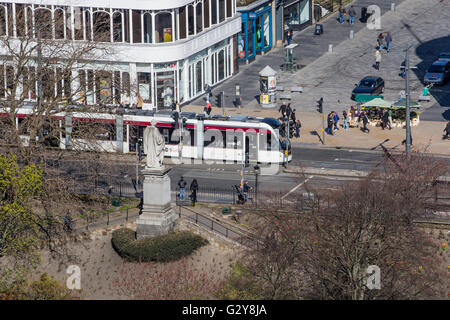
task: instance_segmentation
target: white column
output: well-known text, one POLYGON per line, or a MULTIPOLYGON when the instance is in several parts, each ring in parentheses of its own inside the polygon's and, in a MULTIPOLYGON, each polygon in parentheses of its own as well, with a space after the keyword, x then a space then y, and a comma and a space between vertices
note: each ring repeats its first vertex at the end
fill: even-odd
MULTIPOLYGON (((130 39, 130 43, 133 43, 133 22, 132 13, 132 9, 129 9, 129 29, 130 33, 129 35, 130 39)), ((131 78, 131 73, 130 76, 131 78)))
POLYGON ((137 74, 136 63, 130 63, 129 65, 130 85, 130 100, 131 104, 136 103, 137 103, 137 74))
POLYGON ((212 14, 211 16, 212 11, 211 6, 212 8, 212 1, 214 0, 210 0, 209 3, 208 9, 209 11, 209 24, 210 28, 212 25, 212 14))
POLYGON ((6 35, 9 35, 9 31, 8 24, 9 26, 9 21, 8 17, 9 17, 8 13, 8 9, 6 5, 5 8, 5 27, 6 35))
POLYGON ((70 20, 71 28, 71 36, 72 40, 75 40, 75 13, 74 8, 72 5, 70 8, 71 16, 70 20))
POLYGON ((188 78, 189 74, 189 66, 188 61, 186 58, 184 61, 184 68, 182 72, 182 78, 184 85, 184 87, 180 89, 184 90, 184 99, 185 101, 189 99, 188 86, 189 88, 189 81, 190 79, 188 78))
POLYGON ((13 33, 13 37, 17 37, 16 22, 16 12, 15 3, 10 4, 12 5, 12 16, 13 22, 12 20, 13 33))
MULTIPOLYGON (((71 74, 71 90, 72 100, 74 101, 78 101, 79 98, 80 100, 80 90, 81 90, 80 86, 80 82, 78 70, 78 67, 76 63, 74 63, 71 74)), ((86 91, 84 94, 86 95, 86 91)))
POLYGON ((188 23, 189 19, 189 6, 186 6, 185 8, 186 20, 185 18, 186 30, 186 38, 190 37, 189 36, 189 27, 188 23))
POLYGON ((80 9, 82 14, 82 18, 83 26, 82 24, 83 32, 83 39, 86 40, 87 40, 86 29, 86 13, 85 8, 81 9, 80 9))
POLYGON ((150 43, 156 43, 155 32, 155 13, 153 12, 151 12, 152 26, 152 42, 150 43))
POLYGON ((122 40, 121 42, 125 42, 125 27, 124 23, 125 25, 124 19, 125 21, 124 16, 124 12, 122 9, 121 14, 121 21, 122 37, 121 36, 122 40))
POLYGON ((193 11, 194 25, 193 27, 194 35, 196 35, 197 31, 196 11, 197 7, 196 5, 194 6, 193 4, 192 8, 193 6, 193 11))
POLYGON ((24 27, 25 31, 25 35, 28 35, 28 9, 27 5, 24 5, 24 19, 25 25, 24 27))
POLYGON ((109 8, 110 20, 110 42, 112 43, 114 42, 113 35, 114 31, 113 24, 113 18, 114 16, 112 8, 109 8))
POLYGON ((172 26, 172 42, 176 41, 175 40, 175 31, 174 33, 175 29, 175 10, 173 9, 171 10, 172 26))
POLYGON ((67 27, 67 22, 66 13, 66 9, 64 9, 63 12, 63 26, 64 24, 63 32, 64 38, 66 41, 67 37, 66 31, 67 27))
POLYGON ((55 36, 55 24, 54 5, 52 5, 51 8, 51 17, 52 33, 52 39, 53 39, 57 38, 55 36))

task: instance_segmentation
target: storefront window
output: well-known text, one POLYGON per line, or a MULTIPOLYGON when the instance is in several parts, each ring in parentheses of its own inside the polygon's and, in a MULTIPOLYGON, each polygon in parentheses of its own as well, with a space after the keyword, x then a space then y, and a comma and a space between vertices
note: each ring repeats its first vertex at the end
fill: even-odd
POLYGON ((219 81, 223 80, 225 76, 225 59, 224 50, 221 50, 218 55, 218 61, 219 77, 219 81))
POLYGON ((156 39, 155 39, 157 43, 168 42, 172 42, 172 17, 170 13, 166 12, 160 12, 155 15, 155 35, 156 39))
POLYGON ((264 48, 267 48, 270 44, 270 38, 271 34, 270 29, 270 20, 269 22, 270 16, 270 12, 266 12, 265 14, 264 12, 264 48))
POLYGON ((284 14, 285 26, 296 25, 300 25, 309 21, 310 19, 310 0, 302 0, 289 6, 284 9, 284 14))
POLYGON ((157 81, 156 83, 157 95, 157 107, 170 107, 174 99, 174 93, 175 73, 172 71, 167 71, 165 72, 160 72, 156 73, 156 77, 157 81))
POLYGON ((202 82, 202 71, 203 67, 202 65, 202 61, 200 61, 196 63, 195 71, 196 81, 196 94, 198 94, 202 92, 202 87, 203 89, 202 82))
POLYGON ((150 73, 138 72, 138 93, 141 97, 144 103, 151 103, 151 75, 150 73))

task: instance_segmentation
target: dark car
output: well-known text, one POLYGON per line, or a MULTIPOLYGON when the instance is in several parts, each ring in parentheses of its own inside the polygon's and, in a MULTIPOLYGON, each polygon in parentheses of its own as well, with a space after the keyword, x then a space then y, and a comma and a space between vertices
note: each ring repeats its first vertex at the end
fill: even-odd
POLYGON ((427 84, 431 83, 440 85, 444 85, 450 78, 450 61, 447 61, 439 60, 435 62, 434 62, 427 71, 424 78, 424 83, 427 84))
POLYGON ((357 94, 366 94, 375 95, 380 94, 384 92, 384 80, 380 77, 373 76, 369 76, 364 78, 358 83, 360 84, 355 84, 355 88, 353 89, 351 99, 354 100, 357 94))

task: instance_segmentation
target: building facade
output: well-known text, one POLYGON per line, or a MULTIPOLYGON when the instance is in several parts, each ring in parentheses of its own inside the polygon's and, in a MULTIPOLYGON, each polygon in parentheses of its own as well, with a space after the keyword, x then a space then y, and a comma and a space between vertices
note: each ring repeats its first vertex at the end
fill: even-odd
MULTIPOLYGON (((121 0, 102 1, 98 0, 80 0, 75 2, 68 0, 29 0, 0 3, 0 36, 19 37, 25 34, 36 38, 36 26, 43 21, 52 21, 47 29, 43 28, 40 34, 42 38, 75 42, 98 41, 105 45, 111 46, 113 54, 102 60, 83 62, 83 67, 73 72, 78 74, 70 78, 78 78, 84 94, 84 104, 141 104, 144 110, 171 106, 173 102, 185 103, 203 94, 205 84, 214 85, 230 77, 237 69, 237 34, 241 29, 240 14, 236 12, 236 0, 167 0, 163 1, 121 0)), ((8 89, 8 66, 6 62, 0 70, 0 98, 8 89)), ((70 85, 64 83, 55 85, 55 94, 70 90, 70 85)), ((35 91, 32 87, 29 97, 31 101, 36 98, 35 91)))

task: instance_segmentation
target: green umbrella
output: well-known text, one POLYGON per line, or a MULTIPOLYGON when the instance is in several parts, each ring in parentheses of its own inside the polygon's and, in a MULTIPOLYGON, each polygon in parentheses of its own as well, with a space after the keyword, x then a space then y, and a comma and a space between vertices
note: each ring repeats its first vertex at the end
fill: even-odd
MULTIPOLYGON (((393 107, 402 108, 406 108, 406 99, 403 99, 397 102, 392 105, 393 107)), ((418 102, 410 101, 410 107, 413 108, 419 108, 421 106, 418 102)))
POLYGON ((363 107, 378 107, 387 108, 392 106, 393 104, 393 102, 382 100, 384 99, 379 98, 375 98, 361 105, 363 107))

